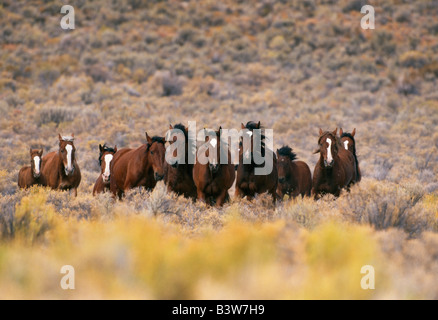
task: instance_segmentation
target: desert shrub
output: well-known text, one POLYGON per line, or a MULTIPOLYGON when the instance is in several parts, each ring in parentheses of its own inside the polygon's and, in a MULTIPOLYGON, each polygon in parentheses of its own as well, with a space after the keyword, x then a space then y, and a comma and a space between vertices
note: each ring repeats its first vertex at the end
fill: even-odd
POLYGON ((362 7, 367 4, 367 1, 365 0, 350 0, 352 1, 347 1, 347 4, 342 8, 342 12, 347 13, 351 11, 358 11, 360 12, 362 7))
POLYGON ((78 112, 78 110, 74 108, 68 107, 43 107, 39 112, 39 118, 37 121, 38 126, 42 127, 41 126, 45 124, 54 123, 58 125, 64 122, 70 122, 74 120, 78 112))
POLYGON ((393 35, 390 33, 386 31, 376 31, 371 40, 371 48, 376 52, 383 55, 389 56, 395 53, 397 47, 396 43, 393 39, 393 35))
POLYGON ((400 94, 407 95, 405 96, 412 95, 418 95, 422 92, 420 92, 421 83, 417 73, 416 72, 408 71, 404 71, 399 77, 397 81, 397 92, 400 94))
POLYGON ((18 188, 18 173, 17 171, 11 172, 6 171, 8 170, 0 170, 0 195, 11 195, 15 193, 18 188))
MULTIPOLYGON (((314 229, 305 239, 305 253, 308 270, 304 279, 302 288, 297 292, 298 298, 314 297, 318 299, 326 299, 328 298, 343 299, 353 296, 360 299, 370 298, 377 293, 373 290, 363 290, 360 285, 362 274, 360 273, 361 269, 364 265, 373 265, 377 271, 376 278, 383 279, 379 266, 382 261, 377 241, 371 237, 371 230, 366 227, 329 222, 314 229), (333 288, 337 288, 334 292, 333 288)), ((386 284, 384 280, 379 280, 380 289, 384 288, 386 284)))
POLYGON ((61 75, 58 69, 55 68, 48 65, 46 65, 41 69, 43 70, 38 71, 37 75, 37 79, 42 86, 46 88, 51 86, 60 76, 61 75))
POLYGON ((369 181, 365 183, 361 183, 358 187, 354 188, 341 205, 341 211, 350 216, 355 221, 362 224, 368 224, 379 230, 391 228, 399 228, 404 230, 411 236, 416 235, 425 229, 427 225, 427 220, 420 214, 414 208, 424 195, 424 190, 421 185, 413 185, 409 184, 404 186, 388 183, 380 183, 369 181))
POLYGON ((15 211, 11 219, 11 209, 8 210, 9 219, 9 237, 29 245, 48 240, 48 232, 52 229, 56 227, 56 213, 53 207, 47 204, 47 196, 44 190, 37 187, 36 188, 32 188, 29 195, 25 195, 15 207, 15 211))
POLYGON ((0 240, 4 240, 4 241, 12 239, 14 235, 14 224, 15 210, 16 206, 21 200, 24 195, 24 191, 22 194, 21 192, 13 195, 1 196, 0 199, 0 240))
POLYGON ((157 74, 156 75, 158 81, 161 82, 162 94, 164 96, 166 96, 181 95, 183 91, 183 83, 182 79, 171 72, 168 71, 157 74))
POLYGON ((110 80, 111 78, 111 74, 109 70, 105 67, 98 64, 94 65, 93 65, 86 69, 86 74, 92 78, 94 82, 104 82, 104 83, 110 80))
POLYGON ((287 220, 291 220, 306 228, 310 229, 315 227, 320 221, 322 213, 319 209, 319 204, 312 199, 314 198, 298 198, 295 200, 285 200, 284 204, 278 209, 278 211, 281 217, 287 220))
POLYGON ((419 69, 423 67, 427 64, 428 60, 426 56, 422 53, 417 51, 409 51, 402 54, 399 59, 399 62, 402 67, 419 69))

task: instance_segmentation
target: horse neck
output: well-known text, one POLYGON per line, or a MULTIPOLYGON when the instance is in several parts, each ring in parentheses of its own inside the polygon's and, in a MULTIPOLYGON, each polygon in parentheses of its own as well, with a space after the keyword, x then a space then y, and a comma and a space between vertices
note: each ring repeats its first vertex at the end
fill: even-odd
POLYGON ((147 151, 147 144, 143 145, 137 150, 138 155, 138 159, 142 164, 142 166, 145 171, 146 172, 151 166, 152 168, 152 160, 151 162, 149 158, 149 154, 147 151))

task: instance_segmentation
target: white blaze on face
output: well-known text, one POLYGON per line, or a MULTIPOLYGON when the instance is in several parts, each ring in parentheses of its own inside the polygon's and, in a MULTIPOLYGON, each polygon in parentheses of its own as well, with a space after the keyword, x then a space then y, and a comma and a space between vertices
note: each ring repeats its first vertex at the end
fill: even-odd
POLYGON ((330 163, 333 161, 332 153, 331 150, 332 140, 329 138, 328 137, 326 141, 329 145, 327 151, 327 162, 330 163))
POLYGON ((346 150, 348 150, 348 146, 349 142, 347 139, 345 142, 344 140, 344 146, 346 150))
POLYGON ((72 153, 73 147, 71 145, 67 145, 65 148, 67 152, 67 170, 70 171, 72 170, 72 153))
MULTIPOLYGON (((216 165, 217 164, 217 160, 215 155, 217 155, 217 152, 211 152, 212 158, 211 156, 211 161, 210 161, 212 165, 216 165)), ((214 148, 216 149, 217 144, 217 140, 216 138, 212 138, 210 141, 210 145, 214 148)))
POLYGON ((32 159, 34 160, 35 168, 35 173, 38 174, 40 173, 40 162, 41 160, 39 156, 36 156, 32 159))
POLYGON ((112 154, 108 154, 104 156, 105 165, 105 169, 103 175, 105 177, 109 177, 110 175, 110 164, 113 158, 113 156, 112 154))

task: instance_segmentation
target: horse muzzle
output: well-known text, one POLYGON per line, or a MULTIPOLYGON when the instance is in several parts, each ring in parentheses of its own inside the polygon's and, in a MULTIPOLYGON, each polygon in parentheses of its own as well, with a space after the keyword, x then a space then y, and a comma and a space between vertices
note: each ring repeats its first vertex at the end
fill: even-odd
POLYGON ((330 163, 326 160, 324 160, 324 164, 326 168, 332 168, 334 163, 333 159, 330 163))
POLYGON ((73 174, 75 169, 73 166, 72 169, 68 170, 70 169, 65 169, 65 172, 66 176, 69 176, 73 174))
POLYGON ((102 179, 104 183, 109 183, 110 181, 110 175, 106 175, 102 174, 102 179))
POLYGON ((177 168, 178 166, 178 161, 177 161, 171 164, 172 169, 173 168, 177 168))
POLYGON ((209 164, 209 168, 212 173, 217 173, 219 169, 219 165, 217 164, 209 164))
POLYGON ((165 175, 159 175, 157 172, 156 174, 155 172, 154 177, 156 181, 160 181, 163 180, 164 176, 165 175))
POLYGON ((41 174, 42 173, 33 173, 34 178, 38 179, 39 177, 40 179, 41 174))
POLYGON ((286 180, 285 177, 279 177, 278 182, 282 184, 285 183, 286 180))

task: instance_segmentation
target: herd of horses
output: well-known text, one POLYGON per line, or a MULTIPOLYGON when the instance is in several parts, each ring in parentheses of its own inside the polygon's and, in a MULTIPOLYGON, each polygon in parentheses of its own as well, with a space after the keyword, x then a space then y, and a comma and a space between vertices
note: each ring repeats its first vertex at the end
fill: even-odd
MULTIPOLYGON (((164 137, 156 136, 150 137, 146 132, 146 143, 135 149, 127 148, 120 149, 99 145, 99 162, 101 170, 93 189, 93 195, 105 192, 110 192, 121 200, 126 191, 139 187, 153 189, 159 180, 163 180, 169 192, 174 192, 179 195, 212 205, 221 206, 230 199, 229 190, 235 182, 235 196, 250 200, 258 194, 267 193, 271 195, 274 203, 278 199, 283 199, 285 195, 294 198, 300 196, 313 196, 316 200, 325 194, 332 194, 338 198, 342 189, 349 190, 351 186, 362 179, 356 152, 355 129, 350 133, 336 130, 332 132, 319 130, 318 148, 313 154, 319 154, 319 160, 314 169, 313 178, 309 167, 305 162, 297 160, 297 156, 289 146, 284 146, 275 152, 265 146, 263 134, 260 148, 255 148, 251 140, 251 155, 258 153, 263 156, 271 156, 273 160, 273 168, 271 172, 263 175, 255 174, 255 169, 261 165, 252 161, 243 161, 245 156, 241 140, 239 147, 239 161, 237 165, 231 164, 231 155, 228 149, 228 163, 220 163, 216 161, 188 163, 188 129, 182 123, 168 128, 183 131, 186 144, 185 161, 174 161, 170 163, 165 160, 166 143, 174 144, 176 137, 167 142, 164 137)), ((19 173, 18 184, 20 188, 28 188, 34 185, 46 186, 56 190, 71 190, 76 197, 78 187, 81 181, 81 172, 75 156, 74 135, 69 136, 59 136, 59 149, 44 156, 42 150, 30 149, 31 165, 22 168, 19 173)), ((214 143, 218 154, 215 159, 219 159, 221 129, 205 136, 205 142, 214 143)), ((251 132, 262 129, 260 122, 249 121, 246 125, 242 124, 242 128, 251 132)), ((211 149, 205 151, 207 158, 211 149)))

